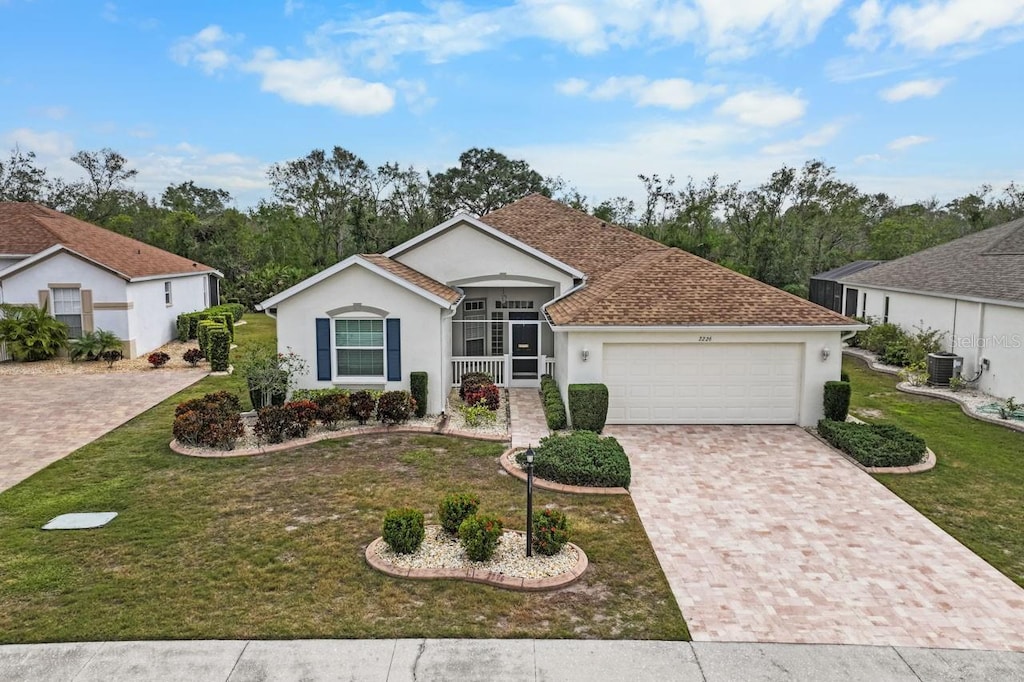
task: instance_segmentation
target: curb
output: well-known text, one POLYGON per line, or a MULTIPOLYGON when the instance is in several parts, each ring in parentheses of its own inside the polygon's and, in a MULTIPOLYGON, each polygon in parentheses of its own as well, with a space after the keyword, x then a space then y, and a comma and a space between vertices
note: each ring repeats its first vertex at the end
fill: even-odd
MULTIPOLYGON (((813 428, 809 427, 805 430, 822 443, 840 455, 850 463, 864 472, 872 474, 912 474, 924 472, 932 469, 936 466, 937 460, 933 451, 926 446, 925 459, 914 465, 902 467, 867 467, 845 452, 834 446, 825 439, 813 428)), ((848 416, 848 420, 852 420, 856 423, 866 423, 854 417, 848 416)))
POLYGON ((272 444, 255 448, 244 448, 214 452, 202 452, 179 443, 175 438, 169 444, 170 449, 176 453, 188 457, 212 459, 255 456, 294 449, 325 440, 340 439, 354 436, 365 435, 400 433, 416 433, 439 434, 435 427, 397 425, 393 426, 353 427, 336 431, 323 432, 309 437, 291 440, 283 443, 272 444))
POLYGON ((384 544, 382 537, 378 537, 368 545, 365 551, 365 557, 369 567, 392 577, 422 580, 439 580, 452 579, 484 584, 519 592, 535 592, 555 590, 566 586, 578 580, 588 568, 589 560, 583 550, 573 543, 566 544, 576 550, 578 559, 576 565, 567 572, 554 576, 536 579, 514 577, 481 569, 469 567, 461 569, 429 569, 399 568, 382 560, 376 551, 384 544))
MULTIPOLYGON (((534 475, 534 487, 555 492, 574 494, 607 495, 631 495, 627 489, 620 487, 592 487, 568 485, 546 480, 534 475)), ((525 448, 510 448, 503 453, 499 459, 501 466, 507 473, 523 482, 527 482, 527 474, 513 463, 511 459, 513 454, 525 448)))

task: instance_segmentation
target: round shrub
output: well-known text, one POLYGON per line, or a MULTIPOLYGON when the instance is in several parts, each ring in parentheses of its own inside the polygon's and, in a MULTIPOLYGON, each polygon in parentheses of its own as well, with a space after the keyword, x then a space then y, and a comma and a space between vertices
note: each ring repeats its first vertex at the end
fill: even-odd
POLYGON ((423 512, 409 508, 388 510, 384 518, 382 536, 392 551, 401 554, 409 554, 414 552, 420 547, 425 535, 423 512))
POLYGON ((497 411, 500 403, 500 392, 497 386, 491 382, 475 388, 467 389, 464 394, 464 401, 466 405, 475 406, 482 404, 488 409, 492 411, 497 411))
POLYGON ((348 417, 349 411, 349 396, 344 393, 325 393, 314 397, 312 401, 316 404, 318 411, 317 418, 325 425, 328 430, 336 430, 338 427, 338 423, 348 417))
POLYGON ((313 401, 305 400, 299 400, 286 403, 285 408, 290 412, 290 422, 288 426, 286 435, 290 438, 303 438, 307 436, 310 430, 317 420, 319 413, 319 408, 313 401))
POLYGON ((349 413, 350 417, 357 420, 359 424, 365 424, 372 416, 377 405, 377 401, 369 391, 361 390, 352 393, 349 397, 349 413))
POLYGON ((379 421, 385 424, 400 424, 406 422, 413 413, 415 408, 415 404, 409 392, 403 391, 387 391, 382 394, 377 402, 377 413, 379 421))
POLYGON ((479 506, 479 499, 476 495, 464 493, 450 493, 443 498, 438 509, 438 515, 444 530, 452 535, 457 535, 462 522, 468 517, 476 514, 479 506))
POLYGON ((190 348, 184 352, 182 359, 193 367, 196 367, 199 362, 204 358, 203 354, 201 350, 197 348, 190 348))
MULTIPOLYGON (((564 436, 554 435, 543 438, 535 451, 534 473, 544 479, 568 485, 596 487, 629 487, 631 476, 630 463, 621 445, 612 437, 602 437, 592 431, 576 431, 564 436)), ((517 461, 521 464, 525 463, 524 453, 517 453, 517 461)))
POLYGON ((544 509, 533 513, 533 528, 532 545, 534 550, 540 554, 549 556, 559 553, 570 538, 568 522, 565 514, 560 511, 552 509, 544 509))
POLYGON ((258 409, 257 414, 257 420, 254 427, 254 431, 259 440, 271 443, 279 443, 283 442, 293 427, 292 422, 292 412, 285 405, 269 405, 258 409))
POLYGON ((835 421, 824 419, 818 422, 817 430, 819 434, 832 445, 850 455, 861 464, 868 467, 897 467, 908 466, 919 463, 925 457, 926 445, 924 440, 900 427, 890 424, 869 424, 835 421))
POLYGON ((222 449, 231 449, 244 430, 240 414, 240 403, 237 397, 225 391, 220 391, 180 403, 175 410, 175 418, 172 429, 175 438, 181 443, 196 447, 210 447, 222 449))
POLYGON ((477 390, 483 386, 495 383, 494 380, 489 374, 481 372, 471 372, 463 375, 460 379, 459 395, 464 401, 466 398, 466 393, 477 390))
POLYGON ((483 562, 491 559, 497 547, 503 532, 502 522, 496 517, 484 514, 476 514, 466 518, 459 527, 458 536, 468 558, 473 561, 483 562))
POLYGON ((170 360, 170 356, 167 353, 158 351, 152 353, 147 357, 147 361, 155 368, 159 368, 166 364, 170 360))

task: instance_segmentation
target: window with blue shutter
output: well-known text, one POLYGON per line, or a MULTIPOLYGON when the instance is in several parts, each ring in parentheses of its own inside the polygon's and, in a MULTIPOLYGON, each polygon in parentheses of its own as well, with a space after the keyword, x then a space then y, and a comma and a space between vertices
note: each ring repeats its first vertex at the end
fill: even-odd
POLYGON ((401 358, 401 331, 400 319, 394 318, 390 318, 386 320, 387 329, 386 338, 387 364, 387 381, 401 381, 402 377, 401 358))

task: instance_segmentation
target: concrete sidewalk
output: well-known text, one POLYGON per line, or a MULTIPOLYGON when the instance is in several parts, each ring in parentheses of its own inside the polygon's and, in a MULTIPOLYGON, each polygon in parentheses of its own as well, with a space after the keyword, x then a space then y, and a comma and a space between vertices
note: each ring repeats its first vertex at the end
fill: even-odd
POLYGON ((74 643, 0 646, 0 680, 92 681, 127 680, 191 681, 296 680, 448 680, 525 681, 558 680, 592 682, 603 680, 754 681, 797 680, 886 682, 890 680, 908 682, 962 680, 974 682, 1024 680, 1024 653, 866 646, 558 640, 393 640, 200 641, 120 642, 74 643))

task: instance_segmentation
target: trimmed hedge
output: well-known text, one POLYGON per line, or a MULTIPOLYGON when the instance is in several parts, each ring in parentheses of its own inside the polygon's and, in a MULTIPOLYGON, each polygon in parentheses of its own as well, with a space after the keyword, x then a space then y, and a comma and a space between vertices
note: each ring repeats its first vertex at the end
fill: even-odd
POLYGON ((427 372, 418 371, 410 373, 410 392, 416 403, 415 414, 416 418, 422 418, 426 416, 427 412, 428 386, 428 376, 427 372))
MULTIPOLYGON (((619 442, 614 437, 602 437, 591 431, 576 431, 564 436, 554 435, 543 438, 535 451, 534 473, 544 479, 568 485, 596 487, 630 487, 631 471, 629 460, 619 442)), ((517 461, 522 465, 525 461, 524 452, 516 454, 517 461)))
POLYGON ((569 384, 568 391, 569 412, 573 429, 591 431, 598 433, 602 431, 607 419, 609 397, 607 385, 594 383, 592 384, 569 384))
POLYGON ((209 359, 211 370, 217 372, 224 372, 228 371, 230 351, 230 339, 226 328, 222 325, 212 325, 207 332, 207 355, 209 359))
POLYGON ((377 399, 368 391, 364 390, 360 390, 349 394, 349 414, 352 418, 357 420, 359 424, 364 425, 371 418, 377 406, 377 399))
POLYGON ((824 415, 825 419, 841 422, 845 421, 847 417, 849 409, 851 397, 851 386, 849 382, 845 381, 827 381, 824 386, 824 415))
POLYGON ((926 441, 894 424, 866 424, 824 419, 818 422, 817 431, 827 441, 835 447, 850 455, 864 466, 873 467, 899 467, 917 464, 925 457, 926 441))
POLYGON ((200 447, 211 447, 229 450, 233 448, 236 440, 243 434, 244 429, 240 414, 240 403, 236 395, 224 391, 220 391, 182 402, 175 409, 175 418, 172 429, 174 436, 180 443, 200 447))
POLYGON ((179 314, 176 319, 177 341, 184 343, 191 339, 189 335, 190 331, 190 320, 187 314, 179 314))
POLYGON ((565 429, 567 425, 567 413, 557 383, 550 375, 542 375, 540 388, 544 410, 548 428, 553 431, 565 429))
POLYGON ((393 424, 401 424, 407 421, 414 411, 413 399, 408 391, 387 391, 382 394, 377 402, 376 410, 379 421, 386 425, 393 424))
POLYGON ((484 386, 494 384, 494 379, 490 374, 479 372, 472 372, 464 374, 460 377, 459 396, 461 399, 465 400, 467 392, 477 391, 484 386))
POLYGON ((486 561, 491 559, 497 547, 503 532, 503 525, 500 519, 494 516, 485 514, 475 514, 466 518, 459 527, 458 536, 468 558, 472 561, 486 561))
POLYGON ((425 535, 424 516, 422 512, 410 508, 389 510, 384 517, 382 536, 392 551, 401 554, 409 554, 415 552, 421 545, 425 535))

